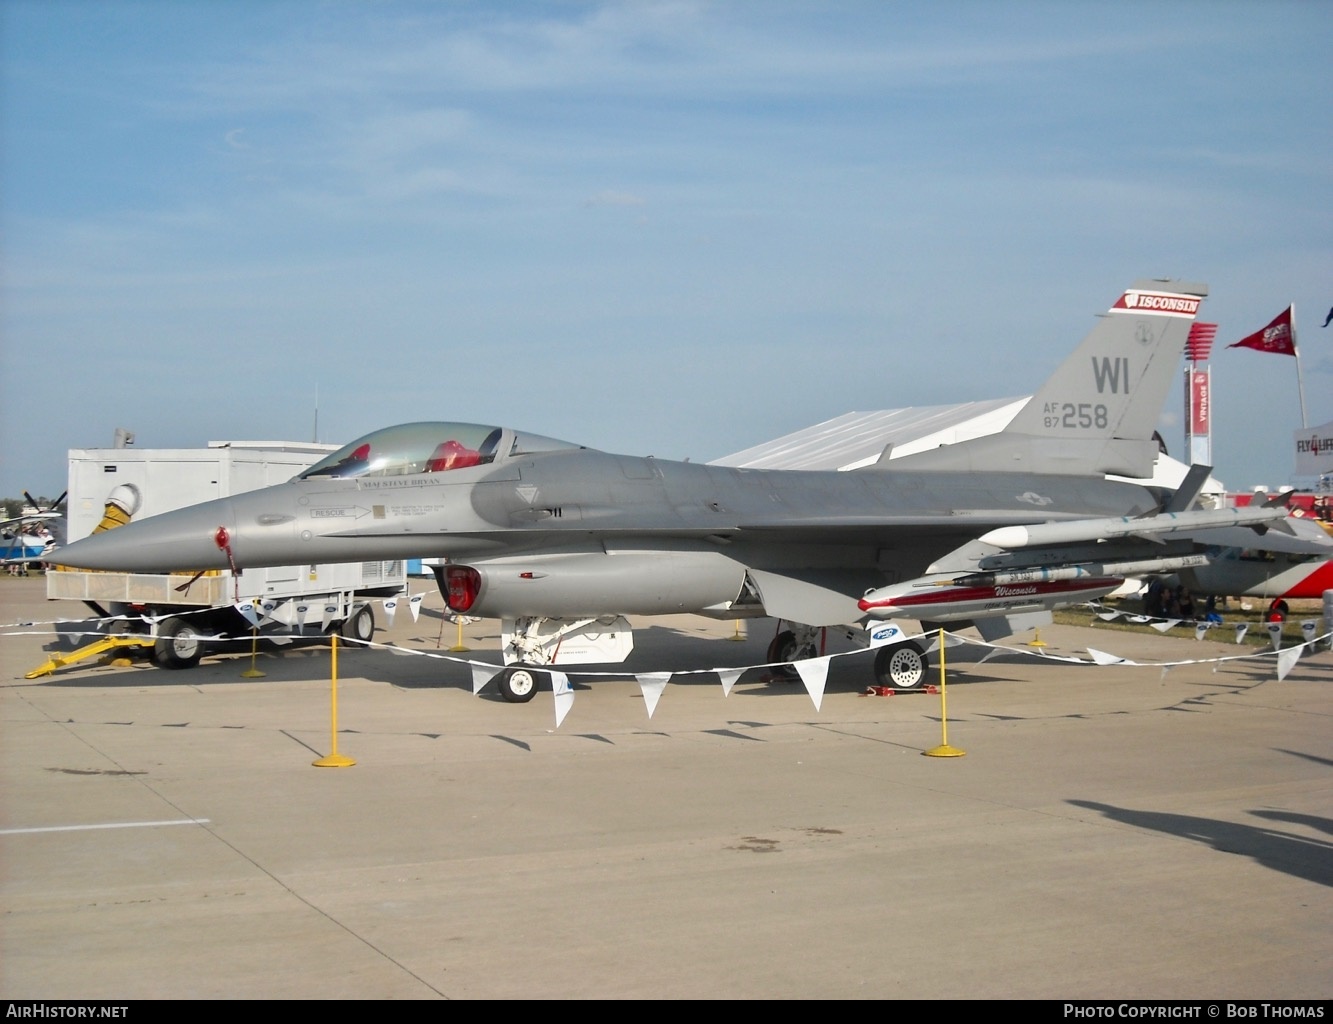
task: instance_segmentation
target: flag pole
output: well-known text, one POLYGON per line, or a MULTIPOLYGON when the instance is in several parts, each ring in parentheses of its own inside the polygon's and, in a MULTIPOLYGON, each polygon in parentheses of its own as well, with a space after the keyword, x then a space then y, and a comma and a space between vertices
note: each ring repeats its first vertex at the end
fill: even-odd
POLYGON ((1302 373, 1297 338, 1296 319, 1294 309, 1294 302, 1290 306, 1290 316, 1293 351, 1296 359, 1298 382, 1298 391, 1300 403, 1302 430, 1308 428, 1302 373))

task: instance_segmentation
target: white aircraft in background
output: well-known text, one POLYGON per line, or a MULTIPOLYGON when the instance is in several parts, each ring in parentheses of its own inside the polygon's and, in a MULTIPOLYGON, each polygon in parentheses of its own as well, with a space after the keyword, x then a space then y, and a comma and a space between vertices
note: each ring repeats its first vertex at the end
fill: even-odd
POLYGON ((56 508, 64 498, 64 494, 44 508, 25 491, 24 496, 30 505, 18 516, 0 521, 0 563, 11 565, 22 565, 43 560, 56 545, 56 538, 44 524, 63 517, 56 508))

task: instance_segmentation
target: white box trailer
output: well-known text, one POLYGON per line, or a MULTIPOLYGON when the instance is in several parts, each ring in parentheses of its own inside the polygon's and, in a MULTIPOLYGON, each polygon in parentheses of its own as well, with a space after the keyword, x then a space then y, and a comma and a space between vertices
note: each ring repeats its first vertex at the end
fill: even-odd
MULTIPOLYGON (((251 638, 255 626, 237 605, 257 608, 260 633, 317 636, 334 631, 353 639, 370 640, 375 625, 370 599, 397 595, 406 589, 406 572, 403 560, 291 566, 243 571, 180 572, 167 575, 88 571, 58 568, 58 549, 51 558, 56 565, 46 575, 48 599, 80 600, 102 618, 155 626, 154 659, 163 667, 190 667, 210 648, 204 637, 251 638)), ((125 510, 108 503, 109 497, 137 493, 140 504, 131 517, 136 521, 195 504, 284 482, 313 464, 338 446, 296 442, 211 442, 205 449, 74 449, 69 452, 67 536, 69 543, 91 535, 107 517, 124 522, 125 510)))

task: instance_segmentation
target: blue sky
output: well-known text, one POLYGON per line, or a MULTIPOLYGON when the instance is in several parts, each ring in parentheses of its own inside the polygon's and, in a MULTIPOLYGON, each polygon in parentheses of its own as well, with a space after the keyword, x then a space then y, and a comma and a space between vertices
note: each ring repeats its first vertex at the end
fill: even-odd
MULTIPOLYGON (((1215 467, 1232 490, 1291 476, 1291 431, 1300 426, 1295 359, 1224 348, 1295 302, 1309 424, 1333 420, 1333 328, 1318 327, 1333 301, 1333 2, 796 3, 138 2, 7 0, 0 8, 0 242, 3 252, 0 496, 63 491, 67 449, 109 445, 116 427, 132 429, 139 447, 196 447, 215 439, 312 439, 341 442, 390 423, 431 418, 502 423, 611 450, 705 461, 846 412, 1029 394, 1133 280, 1159 275, 1210 284, 1200 319, 1221 324, 1213 361, 1215 467)), ((1162 429, 1174 455, 1183 455, 1179 391, 1162 429)))

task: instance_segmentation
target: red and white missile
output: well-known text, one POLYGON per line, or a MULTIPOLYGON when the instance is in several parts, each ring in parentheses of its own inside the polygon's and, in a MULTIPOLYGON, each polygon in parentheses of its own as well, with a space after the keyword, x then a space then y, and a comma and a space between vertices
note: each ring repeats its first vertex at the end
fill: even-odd
POLYGON ((1153 572, 1165 572, 1205 564, 1206 556, 1199 554, 1156 559, 1112 563, 1039 567, 993 574, 977 573, 964 575, 940 573, 870 591, 857 604, 869 617, 880 619, 908 617, 939 622, 1052 609, 1103 597, 1120 587, 1127 576, 1153 572))
POLYGON ((941 574, 870 591, 858 603, 859 608, 870 617, 880 619, 906 617, 936 621, 946 621, 1050 609, 1103 596, 1116 590, 1124 581, 1123 577, 1086 576, 1068 579, 1010 583, 998 583, 992 577, 984 583, 972 582, 957 583, 953 574, 941 574))

